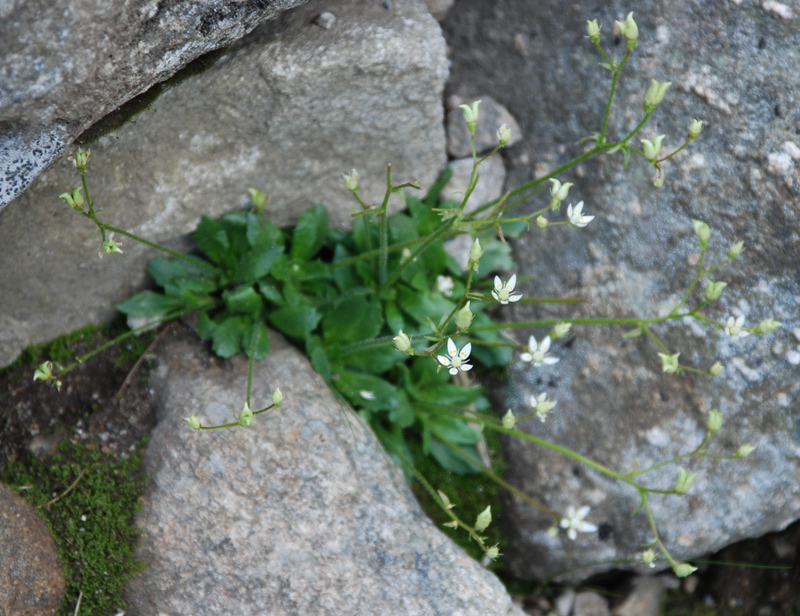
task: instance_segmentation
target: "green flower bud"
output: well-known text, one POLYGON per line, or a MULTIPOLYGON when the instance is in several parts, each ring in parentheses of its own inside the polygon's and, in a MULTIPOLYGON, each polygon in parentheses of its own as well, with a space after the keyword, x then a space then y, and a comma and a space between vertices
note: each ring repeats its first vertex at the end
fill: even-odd
POLYGON ((505 146, 511 138, 512 134, 512 129, 508 128, 506 124, 504 124, 498 129, 497 134, 499 145, 501 147, 505 146))
POLYGON ((679 372, 679 362, 678 360, 680 353, 672 355, 661 353, 657 354, 662 360, 662 368, 663 372, 673 374, 679 372))
POLYGON ((33 380, 34 382, 38 380, 49 381, 53 379, 52 371, 54 367, 54 363, 51 361, 46 361, 37 368, 34 373, 33 380))
POLYGON ((109 233, 105 240, 101 243, 101 251, 99 254, 102 258, 103 254, 121 253, 124 252, 120 249, 121 243, 116 242, 113 238, 114 233, 109 233))
POLYGON ((248 191, 250 195, 252 203, 258 213, 263 213, 267 200, 267 195, 261 191, 251 187, 248 191))
POLYGON ((249 427, 253 424, 254 415, 252 411, 247 403, 245 403, 241 412, 238 417, 239 424, 243 427, 249 427))
POLYGON ((677 479, 673 488, 677 495, 683 495, 687 493, 692 486, 697 475, 697 473, 688 473, 683 467, 679 467, 679 474, 677 479))
POLYGON ((510 430, 514 428, 516 423, 516 418, 511 409, 508 409, 506 414, 502 417, 502 423, 503 427, 510 430))
POLYGON ((551 331, 549 335, 552 341, 553 340, 564 337, 570 332, 572 325, 571 323, 558 322, 551 331))
POLYGON ((712 377, 716 376, 721 373, 723 369, 723 365, 718 361, 717 360, 709 369, 709 373, 712 377))
POLYGON ((735 456, 739 458, 747 458, 754 450, 756 448, 749 444, 744 444, 735 452, 735 456))
POLYGON ((739 256, 743 249, 743 242, 739 242, 732 245, 729 250, 728 254, 728 258, 732 260, 739 256))
POLYGON ((666 135, 659 135, 652 141, 645 139, 640 140, 643 145, 643 152, 647 160, 651 163, 655 163, 662 148, 662 142, 665 136, 666 135))
POLYGON ((697 568, 692 566, 687 563, 681 563, 673 565, 673 570, 677 577, 687 577, 696 571, 697 571, 697 568))
POLYGON ((184 418, 189 427, 195 430, 199 430, 201 426, 199 418, 195 415, 184 418))
POLYGON ((486 506, 488 507, 480 513, 477 517, 475 524, 475 530, 480 531, 478 532, 485 530, 490 524, 492 520, 490 506, 486 506))
POLYGON ((700 134, 703 128, 704 122, 699 120, 693 119, 690 125, 688 135, 688 139, 693 142, 700 134))
POLYGON ((716 282, 709 280, 707 283, 705 291, 705 297, 708 302, 716 301, 721 295, 723 290, 728 284, 724 282, 716 282))
POLYGON ((710 410, 707 420, 707 425, 711 435, 714 435, 721 427, 723 423, 723 417, 722 413, 717 410, 710 410))
POLYGON ((694 233, 696 234, 700 241, 701 248, 706 248, 708 244, 710 237, 710 229, 707 224, 701 221, 697 220, 692 221, 694 233))
POLYGON ((481 102, 479 99, 470 106, 462 104, 460 107, 463 111, 465 120, 466 120, 470 133, 474 135, 476 128, 478 117, 478 106, 481 102))
POLYGON ((758 334, 763 334, 770 333, 781 326, 783 323, 775 321, 771 318, 768 318, 761 321, 758 325, 753 331, 753 333, 758 334))
POLYGON ((460 333, 461 332, 466 332, 472 323, 474 316, 470 309, 470 301, 468 301, 465 306, 456 313, 456 325, 460 333))
POLYGON ((639 33, 638 31, 638 27, 633 18, 633 12, 630 12, 627 16, 625 22, 615 21, 621 33, 627 40, 627 45, 628 49, 634 49, 637 45, 637 41, 639 33))
POLYGON ((658 172, 653 181, 653 186, 657 188, 659 188, 663 186, 664 182, 663 172, 658 172))
POLYGON ((541 215, 536 219, 536 224, 542 231, 546 230, 547 227, 549 223, 549 221, 541 215))
POLYGON ((643 562, 651 567, 655 567, 654 560, 655 562, 656 554, 655 549, 651 548, 642 553, 641 557, 643 562))
POLYGON ((558 179, 552 178, 549 180, 552 184, 551 191, 551 195, 555 200, 562 201, 568 196, 569 190, 574 184, 569 182, 562 184, 558 179))
POLYGON ((487 557, 491 560, 497 559, 500 555, 499 551, 499 547, 497 544, 487 549, 485 553, 487 557))
POLYGON ((350 175, 344 174, 343 175, 345 181, 345 185, 348 191, 355 193, 358 191, 359 177, 357 171, 353 169, 350 175))
POLYGON ((413 350, 410 338, 401 329, 398 333, 393 339, 394 344, 397 350, 401 352, 409 354, 413 354, 413 350))
POLYGON ((280 408, 283 400, 284 396, 280 389, 276 388, 272 396, 273 405, 277 408, 280 408))
POLYGON ((592 42, 596 44, 599 43, 601 37, 600 32, 600 28, 596 20, 587 21, 587 30, 588 36, 592 42))
POLYGON ((90 150, 85 151, 79 147, 73 156, 69 156, 69 160, 71 160, 78 171, 82 173, 86 173, 88 162, 88 158, 90 154, 90 150))
POLYGON ((666 91, 670 87, 671 82, 660 83, 653 79, 646 93, 644 105, 644 111, 647 113, 654 111, 659 103, 663 101, 666 91))
POLYGON ((480 242, 478 238, 476 238, 470 250, 469 255, 469 268, 477 269, 480 258, 484 252, 481 248, 480 242))
POLYGON ((440 490, 436 490, 441 500, 443 507, 447 510, 451 509, 456 506, 451 503, 449 499, 445 493, 440 490))

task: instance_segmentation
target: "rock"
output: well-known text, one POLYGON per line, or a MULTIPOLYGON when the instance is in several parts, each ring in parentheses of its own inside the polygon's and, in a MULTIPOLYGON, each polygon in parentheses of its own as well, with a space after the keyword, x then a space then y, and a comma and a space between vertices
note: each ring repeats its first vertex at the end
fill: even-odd
POLYGON ((472 149, 471 138, 460 104, 471 105, 474 101, 481 100, 478 110, 478 119, 475 136, 476 150, 479 153, 490 151, 498 145, 498 138, 497 131, 504 123, 512 132, 511 137, 505 147, 507 148, 521 141, 523 136, 517 122, 507 109, 488 95, 483 95, 472 98, 454 97, 448 102, 447 123, 447 151, 453 158, 462 158, 472 155, 472 149))
MULTIPOLYGON (((419 0, 397 0, 390 11, 377 4, 334 0, 306 4, 230 46, 211 67, 167 88, 139 114, 90 141, 89 190, 105 221, 174 248, 182 246, 178 238, 193 231, 201 215, 215 216, 248 205, 247 189, 254 186, 268 193, 267 215, 279 226, 294 222, 305 210, 322 202, 329 207, 331 224, 348 225, 355 201, 345 188, 341 173, 355 167, 361 175, 361 197, 368 202, 380 202, 385 191, 386 163, 392 163, 395 184, 416 178, 429 187, 446 162, 441 96, 447 71, 440 28, 419 0), (312 23, 322 5, 338 17, 330 31, 312 23)), ((63 157, 0 214, 0 261, 15 264, 0 271, 0 289, 25 291, 0 293, 0 366, 10 363, 23 348, 92 322, 111 318, 116 305, 145 284, 145 262, 156 253, 123 238, 123 255, 97 259, 99 243, 89 222, 70 210, 57 195, 81 182, 72 165, 63 157)))
POLYGON ((425 0, 428 9, 437 20, 441 21, 453 5, 456 0, 425 0))
POLYGON ((0 10, 0 57, 4 58, 0 76, 0 149, 0 209, 15 197, 76 137, 99 119, 158 82, 168 78, 191 61, 210 51, 226 46, 249 32, 259 24, 298 4, 304 0, 280 0, 273 2, 229 2, 217 0, 193 4, 133 0, 122 5, 98 0, 89 0, 78 4, 66 2, 6 3, 0 10))
POLYGON ((45 616, 57 614, 62 604, 66 584, 63 574, 63 567, 57 555, 56 545, 45 524, 34 508, 4 485, 0 484, 0 569, 0 613, 17 616, 45 616))
MULTIPOLYGON (((506 173, 503 161, 497 154, 479 165, 480 179, 469 199, 464 211, 469 212, 486 203, 502 196, 506 173)), ((453 170, 453 174, 441 193, 443 200, 460 203, 468 187, 473 167, 472 157, 449 162, 449 167, 453 170)))
POLYGON ((592 591, 584 591, 576 594, 572 612, 573 616, 610 616, 610 613, 607 602, 602 596, 592 591))
MULTIPOLYGON (((654 326, 654 331, 683 363, 705 370, 719 359, 726 370, 713 380, 698 374, 663 375, 657 347, 645 337, 627 340, 622 326, 574 326, 572 338, 551 348, 561 363, 536 369, 518 366, 498 398, 497 409, 524 409, 531 394, 544 392, 560 402, 547 422, 519 426, 625 473, 688 451, 702 442, 709 409, 722 410, 726 422, 711 444, 712 453, 731 453, 748 441, 757 448, 747 461, 687 460, 681 463, 699 476, 686 497, 653 496, 654 517, 674 558, 688 560, 740 539, 784 528, 800 508, 800 429, 796 411, 800 384, 797 379, 798 343, 788 334, 800 324, 800 271, 795 260, 800 248, 800 173, 786 141, 800 146, 795 130, 800 123, 800 108, 790 102, 800 88, 800 47, 784 43, 800 36, 800 20, 786 20, 758 4, 728 3, 709 12, 687 1, 648 0, 635 8, 640 41, 622 73, 609 122, 609 137, 621 138, 641 121, 643 96, 651 79, 674 82, 640 138, 665 134, 664 153, 682 144, 692 117, 707 122, 698 141, 662 165, 667 182, 660 190, 652 186, 653 170, 635 157, 626 171, 620 154, 590 159, 558 177, 574 184, 567 203, 585 200, 585 213, 598 217, 585 228, 551 228, 544 234, 528 233, 515 245, 519 274, 535 276, 535 283, 520 287, 526 296, 587 298, 586 305, 518 304, 512 308, 514 320, 578 317, 645 317, 660 314, 685 292, 695 273, 699 250, 690 219, 705 220, 713 230, 707 264, 723 260, 731 243, 744 240, 745 250, 735 262, 712 275, 729 283, 720 300, 702 311, 707 317, 724 322, 731 314, 743 314, 749 327, 770 316, 785 325, 772 335, 733 339, 717 329, 681 324, 654 326)), ((453 57, 451 95, 465 98, 475 92, 494 92, 518 120, 525 138, 507 160, 509 189, 556 168, 586 150, 575 142, 601 128, 610 79, 585 36, 586 19, 600 19, 605 49, 620 57, 623 43, 610 32, 624 12, 581 0, 564 12, 563 3, 498 0, 488 12, 478 0, 464 0, 442 23, 453 57), (522 54, 516 39, 524 39, 527 52, 522 54)), ((576 541, 547 537, 551 518, 512 498, 503 511, 512 542, 506 552, 510 569, 521 578, 540 578, 589 562, 636 558, 651 535, 645 515, 630 516, 640 503, 637 491, 560 455, 512 439, 506 447, 509 482, 562 514, 569 506, 592 505, 588 521, 600 527, 600 534, 580 534, 576 541)), ((668 489, 676 482, 676 465, 643 476, 649 486, 668 489)), ((542 190, 523 213, 546 206, 550 195, 542 190)), ((573 580, 616 565, 580 570, 564 578, 573 580)), ((702 299, 703 281, 692 297, 692 307, 702 299)), ((520 342, 531 332, 541 339, 546 328, 519 334, 520 342)), ((551 219, 565 220, 565 207, 551 219)))
POLYGON ((143 458, 150 482, 137 522, 145 533, 138 555, 147 561, 147 569, 132 582, 126 600, 128 616, 160 613, 205 615, 218 614, 461 614, 522 616, 498 580, 437 530, 414 502, 400 472, 379 449, 374 435, 340 404, 302 356, 273 332, 271 355, 254 365, 252 409, 268 403, 276 386, 286 394, 282 407, 256 416, 252 428, 193 432, 181 418, 195 413, 205 425, 226 422, 241 409, 247 382, 247 360, 242 356, 220 362, 188 331, 166 341, 160 348, 151 383, 159 398, 158 420, 143 458))
MULTIPOLYGON (((615 616, 658 616, 660 604, 666 590, 662 576, 637 576, 633 581, 633 586, 631 592, 619 605, 615 606, 612 612, 615 616)), ((697 579, 695 575, 686 580, 697 579)))

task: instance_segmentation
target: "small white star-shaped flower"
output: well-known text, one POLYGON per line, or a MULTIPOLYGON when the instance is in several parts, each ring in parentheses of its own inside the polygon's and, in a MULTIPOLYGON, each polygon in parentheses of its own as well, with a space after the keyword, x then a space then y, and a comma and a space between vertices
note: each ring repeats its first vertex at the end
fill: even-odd
POLYGON ((545 337, 539 345, 534 336, 530 336, 528 345, 529 351, 521 354, 521 360, 525 362, 532 363, 536 368, 544 364, 551 365, 557 363, 560 359, 548 356, 551 340, 549 336, 545 337))
POLYGON ((724 329, 725 333, 733 337, 737 337, 741 338, 749 336, 751 334, 743 329, 744 323, 744 318, 740 316, 735 319, 731 316, 727 321, 726 326, 724 329))
POLYGON ((442 294, 446 296, 450 296, 453 294, 454 286, 454 282, 452 277, 439 275, 436 281, 437 291, 442 294))
POLYGON ((547 393, 542 393, 537 397, 536 395, 532 395, 530 401, 531 406, 535 409, 536 416, 540 419, 541 422, 545 422, 547 415, 556 405, 558 401, 547 401, 547 393))
POLYGON ((464 344, 460 352, 451 338, 448 338, 447 345, 447 350, 449 357, 438 355, 437 359, 440 364, 449 368, 450 375, 456 375, 460 369, 465 372, 471 370, 473 366, 467 362, 471 351, 471 343, 464 344))
POLYGON ((572 204, 568 205, 567 214, 571 225, 579 227, 586 227, 596 216, 586 216, 582 214, 583 206, 584 204, 582 200, 573 208, 572 204))
POLYGON ((516 275, 514 274, 507 282, 503 282, 498 276, 495 276, 494 285, 494 290, 491 292, 494 299, 504 305, 510 302, 517 302, 522 298, 522 294, 513 294, 516 283, 516 275))
POLYGON ((583 506, 577 510, 573 507, 568 507, 567 516, 561 519, 560 524, 561 528, 568 529, 567 534, 571 540, 575 540, 577 536, 577 532, 591 533, 597 531, 598 527, 595 525, 585 521, 584 519, 590 510, 590 506, 583 506))
POLYGON ((374 393, 374 392, 367 390, 361 390, 358 394, 363 398, 367 400, 374 400, 376 397, 374 393))

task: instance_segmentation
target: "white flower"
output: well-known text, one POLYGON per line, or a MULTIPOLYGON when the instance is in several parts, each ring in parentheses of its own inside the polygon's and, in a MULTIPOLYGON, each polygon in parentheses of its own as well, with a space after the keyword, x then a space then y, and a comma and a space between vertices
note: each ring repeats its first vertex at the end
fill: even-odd
POLYGON ((359 390, 359 394, 363 399, 370 400, 374 400, 376 396, 375 395, 372 391, 366 390, 361 390, 360 392, 359 390))
POLYGON ((588 533, 597 531, 597 526, 583 520, 590 511, 590 506, 584 506, 577 510, 573 507, 569 507, 567 513, 567 517, 562 518, 560 522, 561 528, 568 529, 567 534, 571 540, 575 540, 577 536, 577 531, 588 533))
POLYGON ((517 302, 522 298, 522 294, 513 294, 516 283, 516 276, 514 273, 508 281, 504 283, 498 276, 495 276, 494 285, 494 290, 491 292, 494 299, 504 305, 510 302, 517 302))
POLYGON ((567 211, 568 218, 571 225, 579 227, 586 227, 596 216, 586 216, 582 214, 583 207, 584 203, 581 201, 573 208, 572 204, 569 205, 567 211))
POLYGON ((733 337, 737 337, 741 338, 749 336, 749 332, 742 329, 744 325, 744 318, 740 316, 735 319, 731 316, 727 321, 726 326, 724 329, 725 333, 733 337))
POLYGON ((557 401, 547 401, 547 393, 543 393, 538 396, 532 395, 530 401, 531 406, 535 409, 535 413, 541 422, 545 422, 547 415, 557 403, 557 401))
POLYGON ((451 338, 448 338, 447 345, 447 350, 450 357, 438 355, 437 359, 441 365, 448 367, 451 375, 456 375, 459 369, 464 372, 471 370, 473 366, 467 362, 471 351, 471 343, 468 343, 459 351, 451 338))
POLYGON ((452 277, 439 275, 436 280, 437 290, 440 293, 446 296, 451 296, 453 292, 454 288, 454 283, 452 277))
POLYGON ((539 367, 543 363, 549 365, 557 363, 560 359, 548 356, 548 352, 551 342, 550 336, 546 336, 539 345, 534 336, 530 336, 528 345, 529 351, 521 354, 521 360, 525 362, 532 362, 535 367, 539 367))

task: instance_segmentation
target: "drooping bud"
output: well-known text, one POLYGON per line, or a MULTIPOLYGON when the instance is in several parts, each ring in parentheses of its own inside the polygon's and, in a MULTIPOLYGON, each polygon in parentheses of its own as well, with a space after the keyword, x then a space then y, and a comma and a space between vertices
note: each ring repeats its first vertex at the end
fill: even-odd
POLYGON ((700 134, 703 128, 704 122, 696 119, 693 119, 690 125, 688 135, 688 139, 693 142, 700 134))
POLYGON ((51 361, 46 361, 37 368, 34 373, 33 380, 34 382, 38 380, 49 381, 54 378, 52 372, 55 364, 51 361))
POLYGON ((123 244, 116 242, 113 238, 114 233, 109 233, 105 240, 101 243, 101 250, 99 254, 101 257, 105 254, 119 253, 121 254, 124 252, 119 247, 123 244))
POLYGON ((252 203, 255 209, 259 213, 263 213, 267 200, 267 195, 263 192, 254 188, 250 188, 248 191, 250 195, 252 203))
POLYGON ((601 37, 600 32, 600 27, 596 19, 595 20, 587 21, 587 32, 588 36, 592 42, 596 44, 599 43, 601 37))
POLYGON ((552 198, 549 207, 554 210, 558 210, 561 206, 561 202, 568 196, 569 190, 573 184, 568 182, 563 184, 557 179, 553 178, 549 180, 552 184, 551 193, 552 198))
POLYGON ((460 333, 466 332, 472 323, 474 316, 470 309, 470 301, 468 301, 465 306, 456 313, 456 325, 460 333))
POLYGON ((345 181, 345 185, 348 191, 355 193, 358 191, 359 177, 357 171, 353 169, 350 175, 344 174, 343 175, 345 181))
POLYGON ((735 453, 736 457, 741 458, 747 458, 754 450, 756 448, 749 444, 745 444, 740 446, 735 453))
POLYGON ((723 423, 723 416, 721 412, 717 410, 711 410, 708 415, 707 422, 708 429, 712 436, 720 429, 723 423))
POLYGON ((728 254, 728 258, 732 260, 739 256, 743 249, 744 242, 737 242, 730 247, 728 254))
POLYGON ((71 160, 76 168, 80 173, 85 173, 87 169, 88 163, 88 158, 90 154, 90 150, 85 151, 79 147, 75 153, 75 154, 69 157, 69 160, 71 160))
POLYGON ((512 130, 504 123, 497 131, 498 142, 500 147, 504 147, 510 140, 512 135, 512 130))
POLYGON ((505 414, 502 419, 502 423, 503 427, 509 430, 514 429, 517 420, 513 412, 509 408, 505 414))
POLYGON ((541 215, 536 219, 536 224, 542 231, 546 230, 547 227, 549 223, 549 221, 541 215))
POLYGON ((572 325, 571 323, 558 322, 553 328, 549 334, 551 339, 553 340, 564 337, 570 332, 572 325))
POLYGON ((697 473, 688 473, 683 467, 679 467, 679 474, 677 479, 673 488, 677 495, 683 495, 687 493, 692 486, 697 475, 697 473))
POLYGON ((446 494, 440 490, 436 490, 441 500, 443 507, 447 510, 449 510, 456 506, 452 504, 446 494))
POLYGON ((680 353, 675 354, 671 355, 669 354, 659 353, 658 355, 662 361, 662 368, 663 372, 673 374, 679 371, 679 357, 680 353))
POLYGON ((708 244, 710 237, 710 229, 707 224, 701 221, 697 220, 692 221, 694 233, 696 234, 700 241, 701 248, 706 248, 708 244))
POLYGON ((500 555, 499 551, 499 547, 497 544, 487 549, 485 553, 487 558, 491 560, 497 559, 500 555))
POLYGON ((238 417, 239 424, 243 427, 250 427, 253 422, 254 415, 248 404, 245 402, 243 408, 238 417))
POLYGON ((490 524, 492 520, 491 511, 490 512, 491 506, 486 506, 488 507, 484 510, 477 516, 475 524, 475 530, 480 531, 478 532, 485 530, 490 524))
POLYGON ((717 300, 721 295, 723 290, 728 284, 724 282, 716 282, 709 280, 706 285, 705 294, 706 301, 711 302, 717 300))
POLYGON ((469 255, 469 267, 477 270, 480 258, 484 252, 481 248, 480 242, 478 238, 476 238, 470 250, 469 255))
POLYGON ((460 105, 460 107, 463 111, 465 120, 466 120, 470 133, 474 135, 476 128, 478 117, 478 106, 481 101, 479 100, 474 102, 471 106, 464 104, 460 105))
POLYGON ((276 408, 280 408, 283 400, 284 396, 280 389, 276 388, 272 396, 272 400, 273 404, 276 408))
POLYGON ((671 82, 660 83, 654 79, 653 79, 646 93, 644 105, 643 105, 645 113, 650 113, 655 110, 658 104, 663 101, 666 91, 670 87, 671 82))
POLYGON ((393 339, 394 344, 397 350, 401 352, 409 354, 413 354, 413 350, 410 338, 401 329, 398 333, 393 339))
POLYGON ((654 549, 650 548, 642 553, 641 557, 643 562, 652 568, 656 567, 654 562, 656 557, 656 553, 654 549))
POLYGON ((696 571, 697 571, 697 568, 692 566, 687 563, 681 563, 673 565, 673 570, 677 577, 687 577, 696 571))
POLYGON ((721 373, 723 369, 723 365, 718 361, 717 360, 709 369, 709 373, 712 377, 716 376, 721 373))
POLYGON ((199 430, 201 426, 199 418, 195 415, 185 418, 184 419, 189 427, 195 430, 199 430))
POLYGON ((662 148, 662 142, 665 136, 666 135, 660 135, 651 141, 646 139, 642 139, 640 140, 643 145, 643 152, 646 159, 651 163, 655 163, 662 148))
POLYGON ((628 49, 634 49, 637 45, 637 40, 639 34, 638 27, 633 18, 633 12, 630 12, 627 16, 625 22, 615 21, 622 35, 626 38, 628 49))
POLYGON ((783 323, 775 321, 771 318, 768 318, 761 321, 758 325, 753 331, 753 333, 758 334, 763 334, 770 333, 781 326, 783 323))

